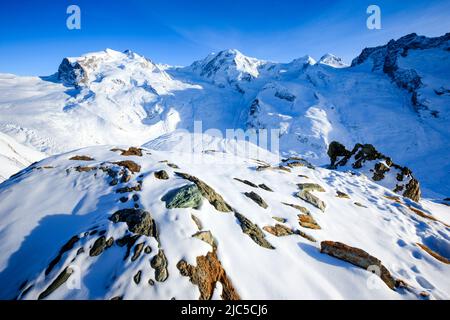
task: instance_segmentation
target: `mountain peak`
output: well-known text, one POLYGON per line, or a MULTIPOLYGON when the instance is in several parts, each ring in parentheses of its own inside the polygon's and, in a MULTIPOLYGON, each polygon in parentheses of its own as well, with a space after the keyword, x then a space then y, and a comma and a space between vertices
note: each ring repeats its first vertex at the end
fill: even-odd
POLYGON ((348 63, 347 65, 341 58, 334 55, 330 53, 327 53, 321 57, 318 62, 320 64, 327 65, 335 68, 339 68, 348 67, 348 63))

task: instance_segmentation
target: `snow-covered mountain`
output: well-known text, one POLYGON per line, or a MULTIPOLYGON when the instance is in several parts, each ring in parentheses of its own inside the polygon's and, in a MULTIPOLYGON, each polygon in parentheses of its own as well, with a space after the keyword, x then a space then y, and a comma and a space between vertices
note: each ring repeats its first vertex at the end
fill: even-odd
POLYGON ((44 77, 23 77, 0 73, 0 286, 0 298, 37 299, 83 298, 124 299, 350 298, 449 299, 450 219, 450 86, 450 33, 436 39, 411 34, 382 46, 365 49, 349 64, 329 53, 317 60, 307 55, 284 64, 247 57, 237 50, 220 51, 183 68, 161 65, 131 51, 119 52, 109 49, 63 60, 55 74, 44 77), (247 137, 264 131, 276 129, 268 151, 247 137))
POLYGON ((382 153, 393 157, 396 162, 411 168, 423 186, 425 196, 442 197, 450 194, 449 115, 448 75, 450 70, 449 53, 449 34, 434 39, 411 34, 383 46, 364 49, 348 68, 339 57, 327 54, 317 61, 307 55, 288 63, 277 63, 250 58, 235 50, 227 50, 214 54, 187 67, 172 67, 159 65, 131 51, 122 53, 110 49, 63 60, 56 75, 46 77, 19 77, 7 74, 0 75, 0 131, 42 152, 54 154, 90 145, 125 143, 142 144, 178 129, 194 132, 193 120, 201 120, 203 130, 214 128, 224 133, 228 128, 280 129, 280 149, 283 154, 301 155, 316 164, 329 164, 327 152, 330 141, 338 141, 350 148, 357 143, 371 143, 382 153))
POLYGON ((365 176, 314 167, 299 158, 285 159, 280 163, 240 157, 228 152, 198 152, 201 161, 191 161, 193 152, 164 151, 116 146, 98 146, 77 150, 43 160, 29 167, 0 185, 1 208, 0 257, 0 299, 298 299, 302 298, 343 299, 448 299, 450 295, 449 215, 447 206, 426 200, 418 204, 374 183, 365 176))

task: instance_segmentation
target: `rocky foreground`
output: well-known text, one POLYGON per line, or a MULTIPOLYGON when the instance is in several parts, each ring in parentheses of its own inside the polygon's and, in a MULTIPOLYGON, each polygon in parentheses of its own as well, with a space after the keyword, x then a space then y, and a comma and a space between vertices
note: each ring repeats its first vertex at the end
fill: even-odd
MULTIPOLYGON (((343 172, 315 167, 303 159, 292 157, 275 163, 243 158, 213 151, 203 152, 201 161, 189 162, 189 154, 130 147, 101 146, 82 149, 49 158, 28 167, 0 185, 0 218, 2 222, 0 233, 0 298, 7 299, 340 299, 448 299, 450 295, 450 218, 447 206, 396 193, 373 182, 375 176, 390 171, 378 166, 373 177, 354 172, 343 172)), ((354 166, 364 156, 368 162, 378 159, 362 145, 350 152, 336 144, 332 156, 332 165, 336 167, 351 162, 354 166)), ((405 172, 384 160, 387 166, 405 172)))

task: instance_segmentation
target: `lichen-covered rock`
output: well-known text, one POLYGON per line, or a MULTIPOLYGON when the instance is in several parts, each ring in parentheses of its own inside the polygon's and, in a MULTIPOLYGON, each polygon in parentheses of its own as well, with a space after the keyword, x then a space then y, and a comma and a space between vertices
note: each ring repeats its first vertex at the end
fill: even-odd
POLYGON ((202 195, 197 185, 193 184, 189 184, 181 187, 175 190, 171 191, 161 199, 166 202, 166 208, 172 209, 173 208, 194 208, 196 209, 201 207, 202 203, 202 195))
POLYGON ((287 206, 289 206, 305 214, 310 214, 310 211, 306 208, 302 206, 296 204, 292 204, 283 202, 281 203, 287 206))
POLYGON ((265 209, 268 207, 267 203, 256 193, 252 191, 253 192, 245 192, 244 195, 251 199, 261 207, 265 209))
POLYGON ((200 191, 203 197, 205 197, 210 203, 212 205, 219 211, 224 212, 231 212, 232 210, 231 206, 227 203, 225 201, 215 190, 205 183, 196 177, 185 173, 176 172, 176 176, 177 175, 192 182, 196 184, 200 191))
POLYGON ((385 266, 384 266, 380 260, 361 249, 349 246, 345 244, 339 242, 327 241, 321 241, 321 252, 345 261, 362 268, 367 270, 369 267, 371 268, 375 267, 378 268, 380 277, 386 284, 390 289, 395 289, 396 285, 396 281, 385 266))
POLYGON ((169 177, 166 171, 164 170, 159 170, 154 173, 155 178, 163 180, 165 180, 169 179, 169 177))
POLYGON ((301 183, 297 185, 300 191, 310 192, 312 191, 325 192, 325 189, 321 186, 319 184, 313 183, 301 183))
POLYGON ((296 192, 296 196, 305 201, 316 207, 322 211, 325 211, 326 206, 325 202, 320 199, 316 196, 311 193, 312 192, 306 191, 301 191, 297 193, 296 192))
POLYGON ((151 267, 155 270, 155 280, 159 282, 163 282, 167 279, 169 275, 168 270, 168 262, 163 250, 161 248, 155 256, 154 256, 150 262, 151 267))
POLYGON ((262 247, 269 249, 276 249, 265 239, 265 235, 259 227, 244 216, 242 214, 235 212, 235 216, 238 220, 240 224, 242 231, 246 234, 257 244, 262 247))
POLYGON ((199 300, 210 300, 212 297, 218 281, 222 286, 222 292, 221 296, 223 300, 239 300, 240 298, 227 275, 218 258, 215 249, 212 252, 208 252, 206 256, 200 256, 196 258, 197 265, 195 266, 189 265, 186 261, 182 260, 177 263, 177 268, 183 276, 189 277, 192 283, 198 286, 200 293, 199 300))
POLYGON ((149 212, 145 211, 141 209, 122 209, 117 211, 109 218, 113 223, 124 222, 128 224, 128 229, 132 232, 136 234, 154 237, 158 239, 158 236, 155 222, 154 221, 149 212))

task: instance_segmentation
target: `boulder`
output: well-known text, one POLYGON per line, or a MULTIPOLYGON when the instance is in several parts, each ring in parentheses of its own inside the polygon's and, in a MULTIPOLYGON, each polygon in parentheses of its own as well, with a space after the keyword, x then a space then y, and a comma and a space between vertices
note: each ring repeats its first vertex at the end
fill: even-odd
POLYGON ((149 212, 141 209, 122 209, 117 211, 109 218, 113 223, 124 222, 128 224, 128 229, 132 232, 136 234, 143 235, 151 237, 158 239, 158 235, 155 223, 149 212))
POLYGON ((190 278, 190 280, 193 284, 197 285, 200 292, 199 300, 209 300, 211 299, 216 288, 216 283, 219 282, 222 287, 222 291, 221 296, 223 300, 240 300, 240 297, 233 286, 218 258, 215 250, 208 252, 206 256, 199 256, 196 258, 197 266, 189 265, 186 261, 182 260, 177 263, 177 267, 181 274, 182 275, 190 278))
POLYGON ((240 224, 242 231, 246 234, 257 244, 262 247, 269 249, 275 249, 265 238, 265 236, 261 229, 255 224, 251 222, 251 221, 241 214, 235 212, 235 216, 238 220, 240 224))
POLYGON ((205 183, 196 177, 186 173, 176 172, 175 174, 178 176, 188 180, 196 184, 200 191, 203 197, 205 197, 210 203, 212 205, 219 211, 224 212, 231 212, 232 210, 231 206, 227 203, 225 201, 215 190, 205 183))
POLYGON ((169 177, 166 171, 164 170, 159 170, 154 173, 155 178, 163 180, 165 180, 169 179, 169 177))
POLYGON ((268 206, 266 202, 256 193, 252 191, 253 192, 245 192, 244 195, 251 199, 261 207, 265 209, 269 207, 268 206))
POLYGON ((312 229, 322 229, 311 215, 304 214, 300 214, 298 215, 299 221, 299 223, 302 227, 312 229))
POLYGON ((297 193, 296 192, 296 196, 305 201, 316 207, 322 211, 325 211, 326 206, 325 202, 321 200, 316 196, 311 193, 312 192, 306 191, 301 191, 297 193))
POLYGON ((170 191, 169 193, 163 196, 162 200, 166 202, 166 208, 172 209, 173 208, 194 208, 196 209, 201 207, 202 203, 202 195, 197 185, 193 184, 189 184, 181 187, 175 190, 170 191))
POLYGON ((131 171, 133 173, 135 173, 140 172, 141 168, 141 166, 135 162, 130 160, 124 160, 122 161, 114 162, 114 164, 124 167, 131 171))
POLYGON ((285 226, 280 224, 276 224, 275 226, 264 226, 263 229, 264 230, 278 237, 291 235, 295 232, 291 229, 285 226))
POLYGON ((151 267, 155 270, 155 280, 159 282, 164 282, 168 277, 169 276, 167 266, 168 266, 168 262, 163 250, 161 248, 155 256, 154 256, 150 262, 151 267))
POLYGON ((380 273, 379 276, 386 284, 390 289, 395 289, 396 285, 396 281, 385 266, 384 266, 380 260, 361 249, 349 246, 345 244, 339 242, 327 241, 321 241, 321 252, 342 260, 346 261, 354 265, 364 269, 373 268, 374 266, 378 268, 380 273))

